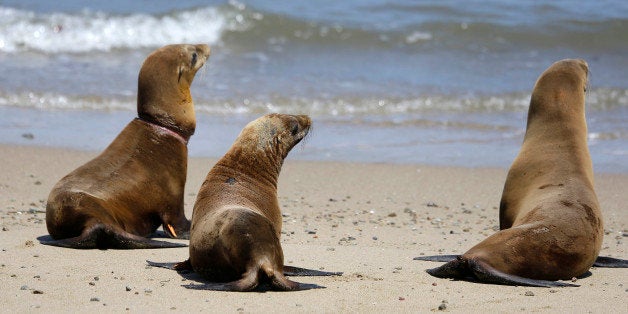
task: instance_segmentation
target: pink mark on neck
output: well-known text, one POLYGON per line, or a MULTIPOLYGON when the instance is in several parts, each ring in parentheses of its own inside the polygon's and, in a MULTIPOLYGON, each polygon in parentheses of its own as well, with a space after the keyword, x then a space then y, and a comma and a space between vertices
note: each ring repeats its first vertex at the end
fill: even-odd
POLYGON ((140 121, 147 124, 148 125, 153 128, 159 133, 163 133, 168 134, 178 139, 186 145, 187 145, 188 141, 187 139, 186 139, 180 134, 175 131, 163 126, 144 120, 140 118, 136 118, 136 120, 140 121))

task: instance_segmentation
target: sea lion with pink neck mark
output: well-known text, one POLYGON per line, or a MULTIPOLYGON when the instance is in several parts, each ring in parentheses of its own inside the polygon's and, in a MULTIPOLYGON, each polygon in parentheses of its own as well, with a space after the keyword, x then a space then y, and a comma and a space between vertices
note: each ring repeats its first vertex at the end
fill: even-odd
POLYGON ((41 240, 41 244, 79 249, 106 248, 130 249, 180 247, 184 244, 147 239, 161 224, 166 234, 173 238, 188 238, 190 223, 184 213, 184 189, 187 173, 187 143, 196 126, 194 108, 190 88, 196 73, 206 62, 211 49, 205 44, 193 45, 182 44, 165 46, 154 51, 144 61, 139 74, 137 104, 138 118, 131 121, 101 154, 64 177, 53 188, 49 196, 46 209, 46 223, 48 231, 54 240, 41 240))

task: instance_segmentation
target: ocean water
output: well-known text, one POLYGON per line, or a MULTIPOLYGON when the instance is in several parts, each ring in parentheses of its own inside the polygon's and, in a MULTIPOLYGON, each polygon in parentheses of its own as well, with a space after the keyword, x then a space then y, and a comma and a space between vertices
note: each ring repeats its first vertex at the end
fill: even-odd
POLYGON ((189 144, 191 156, 220 157, 247 122, 268 112, 303 113, 311 115, 315 126, 305 145, 292 151, 290 159, 329 161, 416 163, 478 167, 508 167, 516 155, 523 138, 530 92, 538 75, 554 62, 566 58, 582 58, 588 61, 591 71, 587 105, 590 150, 596 171, 628 173, 628 4, 624 1, 546 1, 411 1, 407 0, 319 1, 128 1, 114 0, 97 2, 14 0, 0 3, 0 143, 54 146, 101 151, 135 115, 137 76, 143 59, 154 49, 170 43, 208 43, 213 50, 208 64, 198 73, 192 88, 197 114, 197 130, 189 144))

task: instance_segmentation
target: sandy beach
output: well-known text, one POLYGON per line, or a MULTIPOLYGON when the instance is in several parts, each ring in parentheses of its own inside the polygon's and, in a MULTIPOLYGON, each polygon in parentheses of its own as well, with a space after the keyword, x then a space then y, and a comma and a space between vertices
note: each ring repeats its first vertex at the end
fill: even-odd
MULTIPOLYGON (((384 164, 310 162, 286 160, 279 181, 279 195, 284 218, 282 241, 286 264, 345 273, 338 277, 291 277, 296 281, 323 285, 325 289, 294 292, 234 293, 189 290, 181 286, 198 281, 166 269, 147 267, 145 261, 174 262, 187 259, 187 248, 125 251, 121 250, 74 250, 41 245, 36 238, 47 235, 45 223, 45 203, 50 189, 65 174, 94 157, 98 153, 48 148, 2 145, 0 149, 0 267, 2 312, 189 312, 426 312, 443 310, 450 312, 523 312, 618 313, 627 311, 628 270, 593 268, 589 277, 576 280, 577 288, 538 288, 501 286, 440 279, 429 276, 424 270, 439 264, 411 260, 420 255, 461 253, 496 230, 498 225, 498 205, 507 169, 481 169, 384 164)), ((596 189, 604 215, 606 233, 601 255, 628 258, 625 234, 628 228, 627 193, 628 175, 596 174, 596 189)), ((190 217, 196 194, 204 177, 216 160, 205 158, 190 158, 186 191, 186 216, 190 217)))

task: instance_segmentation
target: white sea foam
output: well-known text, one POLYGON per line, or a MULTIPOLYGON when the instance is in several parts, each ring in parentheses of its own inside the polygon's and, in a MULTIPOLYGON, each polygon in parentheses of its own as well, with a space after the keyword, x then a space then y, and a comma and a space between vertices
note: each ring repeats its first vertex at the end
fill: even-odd
POLYGON ((78 53, 93 51, 108 51, 114 49, 132 49, 159 46, 175 42, 199 42, 211 44, 218 42, 224 29, 229 26, 225 21, 225 16, 216 8, 208 7, 157 16, 145 14, 115 15, 99 12, 83 11, 75 14, 59 13, 39 14, 33 12, 4 7, 0 7, 0 52, 12 53, 31 50, 49 53, 57 53, 61 52, 78 53))
POLYGON ((48 92, 42 93, 29 92, 9 94, 0 92, 0 106, 9 106, 27 108, 33 108, 51 110, 61 109, 64 110, 103 110, 107 111, 124 110, 136 110, 135 97, 130 96, 124 99, 117 98, 106 98, 95 96, 82 97, 76 96, 71 96, 48 92))
MULTIPOLYGON (((277 97, 269 99, 205 99, 201 97, 195 97, 195 107, 198 112, 221 115, 238 114, 263 114, 273 112, 298 113, 307 112, 312 115, 334 117, 365 115, 378 115, 382 116, 402 114, 415 114, 441 112, 456 113, 527 112, 530 96, 525 93, 508 93, 508 94, 484 96, 464 95, 455 96, 447 95, 427 95, 408 99, 386 98, 333 98, 329 99, 294 97, 277 97)), ((0 106, 8 106, 43 109, 100 110, 110 111, 123 110, 135 110, 135 95, 109 97, 98 95, 67 95, 51 92, 0 92, 0 106)), ((588 110, 602 110, 628 106, 626 94, 628 90, 594 89, 589 92, 587 102, 588 110)), ((597 135, 591 134, 591 139, 595 139, 597 135)))
POLYGON ((407 44, 412 44, 416 43, 420 41, 428 41, 432 39, 433 37, 431 33, 427 32, 416 31, 407 36, 405 40, 407 44))

